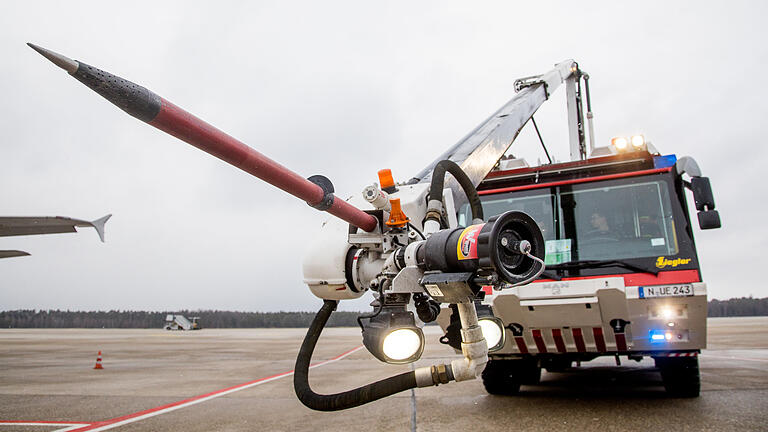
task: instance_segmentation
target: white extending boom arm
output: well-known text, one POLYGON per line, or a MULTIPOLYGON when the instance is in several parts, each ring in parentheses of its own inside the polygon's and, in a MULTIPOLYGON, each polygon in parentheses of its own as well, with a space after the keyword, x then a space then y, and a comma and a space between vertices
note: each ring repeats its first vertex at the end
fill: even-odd
MULTIPOLYGON (((469 177, 476 186, 483 180, 509 148, 521 130, 538 109, 564 81, 568 91, 569 124, 572 159, 574 155, 574 141, 578 150, 580 141, 578 129, 579 107, 576 97, 576 87, 578 79, 578 64, 570 59, 559 63, 551 70, 541 75, 522 78, 515 81, 514 86, 518 93, 507 103, 415 176, 409 183, 422 183, 431 181, 431 174, 436 164, 441 160, 448 159, 458 164, 469 177)), ((463 195, 454 193, 454 199, 457 208, 467 200, 463 195)), ((452 178, 445 187, 455 191, 461 190, 452 178)))

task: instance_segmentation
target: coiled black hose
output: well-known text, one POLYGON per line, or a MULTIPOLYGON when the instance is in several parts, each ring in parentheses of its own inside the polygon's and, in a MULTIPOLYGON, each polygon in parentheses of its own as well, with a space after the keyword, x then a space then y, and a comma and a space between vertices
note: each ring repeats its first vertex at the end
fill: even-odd
POLYGON ((301 346, 296 362, 294 374, 294 389, 300 401, 309 408, 321 411, 336 411, 356 407, 394 394, 402 391, 417 387, 415 372, 411 371, 397 375, 341 393, 323 395, 315 393, 309 386, 309 368, 313 352, 321 333, 331 314, 335 309, 338 302, 331 300, 324 300, 324 304, 316 315, 310 326, 301 346))
POLYGON ((432 175, 429 196, 428 200, 433 200, 442 201, 442 195, 444 187, 445 177, 446 171, 451 173, 460 185, 465 193, 471 208, 473 219, 483 219, 483 211, 480 198, 474 185, 470 179, 458 164, 448 159, 437 162, 432 175))

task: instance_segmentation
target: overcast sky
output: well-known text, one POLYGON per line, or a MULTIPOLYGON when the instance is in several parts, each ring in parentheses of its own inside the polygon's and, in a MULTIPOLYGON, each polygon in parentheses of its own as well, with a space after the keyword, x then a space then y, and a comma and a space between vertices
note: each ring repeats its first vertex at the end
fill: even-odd
MULTIPOLYGON (((643 133, 664 153, 694 156, 712 182, 724 229, 695 233, 704 278, 712 298, 767 294, 757 269, 765 265, 767 237, 764 179, 768 158, 764 127, 768 117, 764 75, 768 61, 765 2, 620 2, 312 2, 126 2, 121 3, 0 1, 0 132, 0 215, 62 215, 91 220, 112 212, 104 245, 90 228, 75 234, 0 238, 0 249, 22 249, 32 256, 0 260, 0 310, 28 308, 169 310, 187 308, 263 311, 316 309, 320 303, 301 282, 301 254, 325 216, 298 200, 123 113, 27 47, 26 42, 36 43, 143 85, 305 176, 322 173, 332 179, 340 197, 351 196, 376 179, 376 170, 389 166, 399 181, 409 178, 514 95, 514 79, 547 71, 554 63, 573 57, 589 73, 598 145, 619 134, 643 133)), ((538 112, 537 121, 551 152, 561 161, 569 157, 563 88, 538 112)), ((533 162, 543 155, 534 134, 526 129, 511 150, 533 162)), ((343 308, 359 310, 371 299, 343 304, 343 308)))

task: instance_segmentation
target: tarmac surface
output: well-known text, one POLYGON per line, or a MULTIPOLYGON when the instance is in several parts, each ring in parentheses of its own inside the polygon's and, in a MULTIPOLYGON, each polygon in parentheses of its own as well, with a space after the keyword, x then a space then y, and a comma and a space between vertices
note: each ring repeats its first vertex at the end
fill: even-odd
MULTIPOLYGON (((315 412, 304 407, 294 396, 291 372, 305 329, 206 329, 196 332, 120 329, 0 329, 0 431, 69 431, 100 430, 141 431, 293 431, 297 430, 436 431, 469 430, 473 431, 562 430, 597 431, 676 430, 749 431, 768 430, 768 317, 750 318, 718 318, 709 320, 709 348, 701 354, 702 393, 698 399, 667 398, 651 358, 638 363, 622 359, 623 367, 616 367, 613 358, 602 358, 561 373, 543 373, 541 385, 524 386, 520 396, 489 396, 479 380, 409 391, 360 407, 336 413, 315 412), (93 370, 97 351, 102 350, 104 370, 93 370)), ((360 346, 359 329, 332 328, 325 331, 312 360, 319 364, 310 374, 313 390, 322 393, 339 392, 407 370, 412 366, 382 365, 360 346)), ((416 367, 456 358, 451 349, 438 343, 439 328, 427 327, 428 346, 416 367)))

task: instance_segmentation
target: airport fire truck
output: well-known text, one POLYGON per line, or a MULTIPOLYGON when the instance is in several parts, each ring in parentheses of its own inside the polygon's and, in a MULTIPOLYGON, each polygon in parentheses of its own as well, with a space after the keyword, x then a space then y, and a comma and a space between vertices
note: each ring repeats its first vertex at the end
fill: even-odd
POLYGON ((560 62, 546 73, 513 81, 517 95, 409 180, 396 182, 391 170, 380 170, 377 183, 362 187, 362 194, 347 200, 337 198, 331 180, 323 175, 301 176, 144 87, 110 73, 30 43, 33 49, 130 115, 188 143, 334 216, 322 223, 316 236, 302 246, 304 283, 323 303, 308 329, 295 363, 294 389, 300 401, 311 409, 329 411, 353 408, 415 387, 427 387, 482 378, 490 393, 516 393, 521 384, 537 382, 542 366, 554 371, 602 355, 656 358, 670 394, 695 397, 699 390, 697 355, 705 345, 706 290, 700 275, 684 189, 692 189, 701 229, 720 227, 709 182, 692 159, 659 154, 642 136, 613 139, 611 147, 595 148, 587 75, 573 59, 560 62), (358 317, 363 344, 376 359, 393 365, 417 362, 425 348, 424 323, 437 320, 447 332, 440 340, 461 351, 462 357, 418 368, 335 394, 317 394, 308 383, 311 360, 322 331, 339 301, 359 298, 372 293, 371 311, 358 317), (528 168, 521 161, 504 156, 525 125, 530 124, 538 131, 533 115, 563 83, 566 91, 571 162, 528 168))
MULTIPOLYGON (((588 159, 530 167, 524 159, 503 159, 478 187, 486 218, 511 210, 524 211, 538 223, 545 242, 546 271, 534 283, 497 291, 486 287, 482 304, 501 320, 506 330, 482 375, 487 391, 494 394, 517 394, 521 384, 536 384, 543 368, 556 372, 601 356, 623 356, 639 361, 645 356, 653 357, 669 393, 678 396, 697 396, 699 392, 698 354, 706 345, 707 291, 700 272, 685 191, 691 188, 701 229, 721 227, 709 182, 692 158, 660 154, 644 136, 613 138, 611 146, 594 149, 588 159)), ((441 323, 449 332, 441 341, 455 344, 449 314, 442 314, 441 323)), ((459 212, 459 225, 465 225, 470 216, 468 205, 459 212)))

